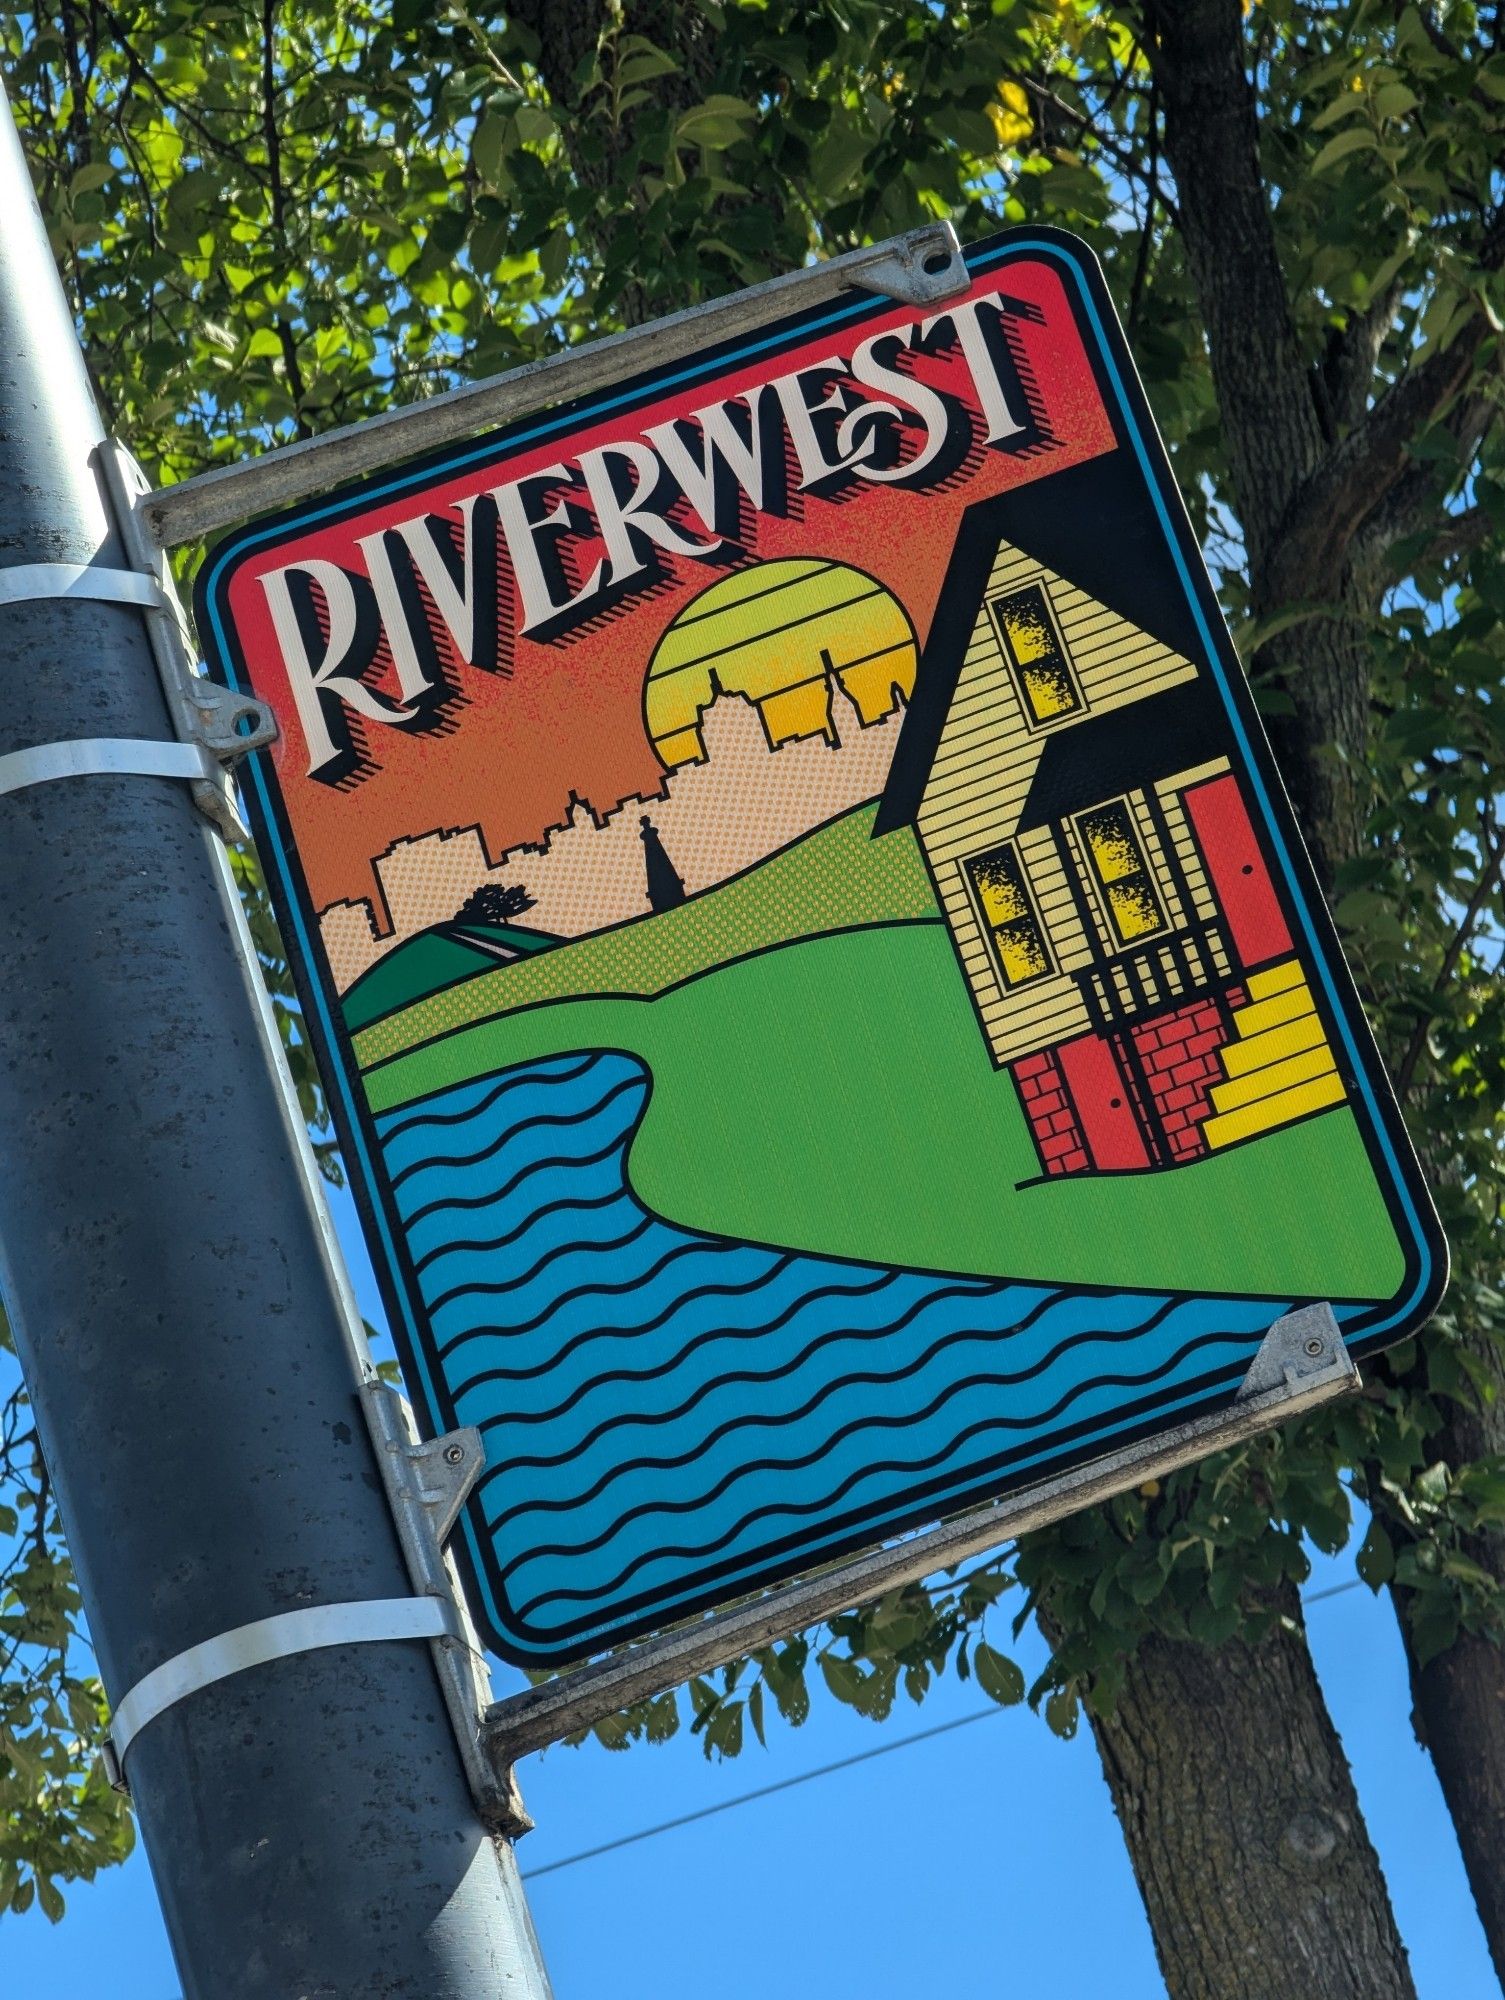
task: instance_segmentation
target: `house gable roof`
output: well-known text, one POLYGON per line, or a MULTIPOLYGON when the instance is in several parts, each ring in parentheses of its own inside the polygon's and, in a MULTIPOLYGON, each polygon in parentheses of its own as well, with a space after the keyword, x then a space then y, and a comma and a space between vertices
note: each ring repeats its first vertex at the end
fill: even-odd
MULTIPOLYGON (((1120 452, 978 504, 964 515, 918 670, 915 687, 874 824, 874 838, 914 821, 919 811, 999 545, 1003 542, 1071 582, 1163 645, 1193 661, 1203 650, 1185 598, 1164 588, 1163 536, 1150 496, 1120 452)), ((1090 719, 1059 732, 1063 744, 1094 729, 1090 719)), ((1123 729, 1129 711, 1119 710, 1101 721, 1123 729)), ((1216 723, 1209 707, 1205 732, 1216 737, 1216 723)), ((1053 771, 1070 755, 1065 750, 1051 760, 1053 771)))

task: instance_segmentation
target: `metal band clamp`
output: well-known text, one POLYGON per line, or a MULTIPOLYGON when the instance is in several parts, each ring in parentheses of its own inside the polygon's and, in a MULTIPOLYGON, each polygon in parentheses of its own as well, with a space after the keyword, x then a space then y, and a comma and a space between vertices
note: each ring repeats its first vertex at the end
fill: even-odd
POLYGON ((169 608, 156 578, 140 571, 112 569, 71 563, 22 564, 0 570, 0 603, 19 603, 46 600, 94 600, 165 612, 169 608))
POLYGON ((459 1613, 452 1602, 432 1595, 307 1606, 260 1619, 188 1648, 147 1673, 115 1706, 103 1752, 111 1785, 124 1790, 123 1765, 131 1742, 150 1722, 189 1695, 248 1668, 309 1651, 356 1643, 464 1637, 459 1613))
POLYGON ((91 775, 135 775, 214 782, 220 775, 219 765, 202 744, 148 739, 77 739, 32 747, 0 756, 0 796, 61 778, 91 775))

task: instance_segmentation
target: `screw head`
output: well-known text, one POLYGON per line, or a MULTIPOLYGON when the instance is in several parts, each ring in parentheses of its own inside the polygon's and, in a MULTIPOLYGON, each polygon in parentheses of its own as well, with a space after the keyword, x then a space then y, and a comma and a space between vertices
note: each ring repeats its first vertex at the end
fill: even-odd
POLYGON ((1312 1336, 1307 1339, 1304 1344, 1304 1351, 1309 1357, 1316 1358, 1324 1352, 1324 1343, 1320 1337, 1312 1336))
POLYGON ((452 1443, 445 1448, 443 1455, 445 1462, 451 1466, 458 1466, 464 1462, 465 1452, 463 1446, 457 1443, 452 1443))

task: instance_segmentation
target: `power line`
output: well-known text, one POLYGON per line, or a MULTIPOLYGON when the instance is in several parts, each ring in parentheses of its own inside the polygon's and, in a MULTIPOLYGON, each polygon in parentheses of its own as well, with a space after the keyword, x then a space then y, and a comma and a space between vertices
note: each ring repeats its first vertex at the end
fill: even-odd
POLYGON ((665 1822, 523 1872, 525 1880, 535 1880, 547 1874, 604 1855, 615 1850, 812 1781, 1004 1712, 1000 1707, 993 1706, 886 1743, 722 1801, 716 1802, 665 1822))
MULTIPOLYGON (((738 1807, 757 1801, 931 1739, 1004 1712, 996 1705, 883 1743, 834 1762, 793 1775, 726 1800, 722 1800, 599 1845, 522 1872, 524 1880, 531 1881, 738 1807)), ((1303 1601, 1308 1606, 1361 1586, 1361 1580, 1353 1579, 1307 1595, 1303 1601)))

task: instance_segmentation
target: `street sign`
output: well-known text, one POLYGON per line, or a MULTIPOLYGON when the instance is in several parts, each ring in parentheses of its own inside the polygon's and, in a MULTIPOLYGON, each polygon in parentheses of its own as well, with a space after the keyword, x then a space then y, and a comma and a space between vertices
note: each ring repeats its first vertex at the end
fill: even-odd
POLYGON ((1327 1300, 1356 1355, 1415 1330, 1438 1301, 1446 1255, 1098 272, 1080 242, 1034 228, 975 245, 950 298, 780 293, 762 322, 662 359, 645 334, 581 395, 233 532, 202 568, 198 620, 215 675, 275 709, 281 741, 252 763, 248 797, 410 1387, 431 1429, 478 1426, 489 1458, 461 1537, 479 1620, 504 1656, 535 1666, 564 1663, 1228 1407, 1269 1327, 1296 1306, 1327 1300))

